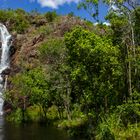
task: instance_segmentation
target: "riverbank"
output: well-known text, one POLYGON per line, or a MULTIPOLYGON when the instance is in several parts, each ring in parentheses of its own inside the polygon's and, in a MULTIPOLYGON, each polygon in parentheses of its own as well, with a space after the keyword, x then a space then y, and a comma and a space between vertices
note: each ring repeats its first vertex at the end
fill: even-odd
MULTIPOLYGON (((122 120, 118 120, 118 115, 116 114, 111 114, 107 116, 100 116, 101 120, 97 123, 95 116, 94 117, 91 113, 87 116, 82 114, 81 113, 80 118, 78 114, 77 117, 73 115, 73 117, 69 120, 65 117, 66 115, 64 111, 63 118, 59 118, 59 113, 56 107, 54 106, 47 111, 46 118, 44 118, 41 114, 39 109, 37 106, 33 106, 28 108, 26 113, 24 115, 25 118, 23 120, 23 115, 21 110, 19 109, 18 111, 11 113, 9 116, 5 116, 9 123, 10 122, 20 125, 24 125, 28 124, 29 125, 40 124, 44 126, 45 127, 52 127, 52 126, 59 129, 59 130, 66 131, 68 136, 74 139, 92 140, 93 139, 100 140, 104 137, 107 140, 119 140, 117 139, 125 140, 128 138, 131 140, 139 140, 140 136, 140 125, 139 123, 135 124, 129 124, 127 127, 123 126, 122 120)), ((75 112, 79 114, 81 112, 75 112)))
POLYGON ((61 130, 65 130, 70 137, 79 138, 79 137, 84 139, 87 134, 85 133, 86 129, 89 126, 86 126, 87 121, 87 117, 86 116, 81 114, 81 117, 75 115, 72 119, 68 120, 66 114, 66 112, 63 112, 63 117, 60 118, 59 113, 56 106, 54 106, 48 109, 46 116, 47 117, 44 117, 42 111, 40 113, 40 108, 37 106, 30 106, 32 107, 28 107, 28 108, 23 115, 23 111, 20 108, 18 109, 14 112, 14 111, 9 114, 5 115, 5 120, 6 118, 7 122, 18 124, 18 125, 23 124, 40 124, 44 126, 45 127, 52 126, 61 130))

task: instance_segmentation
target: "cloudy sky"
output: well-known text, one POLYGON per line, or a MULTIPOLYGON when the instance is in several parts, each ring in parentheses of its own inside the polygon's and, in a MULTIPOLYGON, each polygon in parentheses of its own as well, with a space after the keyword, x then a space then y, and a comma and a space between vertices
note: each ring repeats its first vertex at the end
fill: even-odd
MULTIPOLYGON (((92 21, 92 19, 85 10, 77 10, 77 5, 80 0, 0 0, 0 7, 1 9, 10 8, 14 9, 21 8, 22 8, 27 11, 30 11, 34 9, 37 9, 38 11, 43 13, 49 11, 56 10, 58 14, 60 14, 64 15, 70 13, 70 12, 74 12, 74 14, 83 18, 85 18, 92 21)), ((107 9, 107 7, 106 7, 101 4, 100 7, 100 20, 103 21, 104 21, 104 19, 103 17, 105 16, 107 9)))

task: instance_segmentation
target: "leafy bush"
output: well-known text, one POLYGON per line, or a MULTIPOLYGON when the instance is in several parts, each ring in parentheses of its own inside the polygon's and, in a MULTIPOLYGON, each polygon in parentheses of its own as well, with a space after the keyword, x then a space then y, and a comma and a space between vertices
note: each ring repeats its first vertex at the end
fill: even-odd
POLYGON ((70 12, 69 14, 68 12, 68 17, 74 17, 74 15, 75 17, 74 12, 70 12))
POLYGON ((38 34, 38 33, 46 35, 50 35, 51 32, 53 32, 53 29, 51 25, 45 25, 47 26, 42 26, 38 28, 36 33, 38 34))
POLYGON ((96 133, 96 139, 99 140, 116 140, 120 139, 123 140, 130 139, 134 140, 139 139, 140 126, 139 121, 140 123, 140 105, 136 103, 133 103, 133 105, 130 101, 130 103, 126 103, 118 106, 114 111, 114 112, 109 115, 102 115, 101 118, 100 122, 98 126, 98 129, 96 133))
POLYGON ((10 114, 7 118, 8 121, 19 123, 24 122, 30 121, 30 118, 27 111, 24 113, 24 117, 23 114, 22 109, 20 108, 18 108, 10 114))
POLYGON ((119 105, 116 111, 117 114, 119 114, 121 120, 124 126, 126 127, 129 125, 127 124, 132 124, 139 123, 140 121, 140 104, 138 103, 128 103, 124 104, 120 106, 119 105))
POLYGON ((57 16, 57 15, 56 11, 52 11, 54 12, 49 12, 45 13, 45 17, 48 22, 53 22, 57 16))
POLYGON ((64 43, 63 39, 55 38, 56 39, 51 39, 44 43, 39 47, 40 57, 42 60, 47 60, 49 64, 50 63, 53 63, 57 61, 58 61, 61 56, 61 53, 62 55, 64 51, 65 53, 64 43))
POLYGON ((25 18, 20 16, 20 15, 17 15, 13 29, 14 30, 18 32, 18 33, 22 33, 26 31, 25 30, 29 27, 29 22, 25 19, 23 19, 25 18))
POLYGON ((15 10, 0 10, 0 21, 3 23, 9 22, 7 23, 10 24, 9 28, 11 29, 9 30, 16 31, 18 33, 22 33, 26 31, 26 30, 29 26, 28 14, 23 10, 21 9, 16 9, 18 10, 13 11, 15 10))

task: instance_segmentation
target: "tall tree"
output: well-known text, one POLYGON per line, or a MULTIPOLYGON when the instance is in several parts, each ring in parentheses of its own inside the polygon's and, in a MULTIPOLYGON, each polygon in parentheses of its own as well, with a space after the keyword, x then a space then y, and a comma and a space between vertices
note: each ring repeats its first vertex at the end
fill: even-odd
MULTIPOLYGON (((122 42, 118 42, 116 43, 124 44, 125 49, 124 49, 125 59, 126 63, 124 63, 127 75, 126 76, 126 83, 128 90, 128 96, 132 95, 133 90, 134 86, 135 86, 133 80, 132 82, 132 77, 134 77, 134 80, 137 75, 136 59, 136 45, 137 47, 136 39, 137 41, 136 37, 135 26, 134 13, 136 13, 136 11, 139 5, 140 5, 140 1, 138 0, 120 0, 122 1, 114 0, 104 0, 106 1, 102 1, 102 3, 107 4, 109 8, 108 12, 110 15, 110 13, 114 15, 115 17, 125 19, 125 25, 121 26, 123 32, 121 32, 122 39, 119 37, 118 38, 122 42)), ((99 5, 101 1, 97 0, 82 0, 80 4, 79 5, 80 9, 82 7, 86 10, 91 13, 92 17, 97 18, 99 20, 97 17, 100 11, 99 10, 99 5)), ((111 20, 110 18, 107 19, 111 20)), ((118 32, 120 32, 119 29, 118 32)), ((119 34, 117 35, 120 36, 119 34)), ((122 22, 121 20, 120 22, 122 22)), ((115 23, 115 20, 114 21, 115 23)))

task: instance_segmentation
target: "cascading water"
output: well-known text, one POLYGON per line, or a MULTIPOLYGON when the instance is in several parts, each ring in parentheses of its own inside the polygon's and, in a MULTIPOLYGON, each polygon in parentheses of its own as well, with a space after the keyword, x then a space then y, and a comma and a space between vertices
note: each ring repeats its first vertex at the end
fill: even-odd
POLYGON ((9 57, 10 41, 11 35, 9 33, 7 29, 4 25, 0 23, 0 34, 1 50, 1 54, 0 69, 0 115, 4 114, 3 113, 3 104, 4 102, 3 97, 3 93, 6 86, 5 83, 7 80, 4 80, 6 79, 2 76, 2 72, 8 68, 9 68, 9 57))

